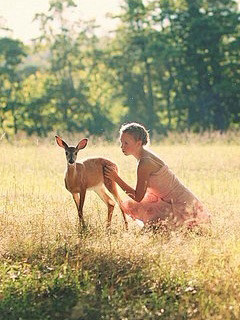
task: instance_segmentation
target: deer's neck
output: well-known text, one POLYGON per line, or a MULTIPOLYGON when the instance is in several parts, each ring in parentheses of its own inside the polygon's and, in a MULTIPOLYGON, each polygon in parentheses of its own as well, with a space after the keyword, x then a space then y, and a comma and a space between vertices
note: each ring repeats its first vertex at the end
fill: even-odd
POLYGON ((67 164, 67 177, 70 179, 72 179, 76 176, 77 172, 76 167, 76 163, 72 164, 67 164))

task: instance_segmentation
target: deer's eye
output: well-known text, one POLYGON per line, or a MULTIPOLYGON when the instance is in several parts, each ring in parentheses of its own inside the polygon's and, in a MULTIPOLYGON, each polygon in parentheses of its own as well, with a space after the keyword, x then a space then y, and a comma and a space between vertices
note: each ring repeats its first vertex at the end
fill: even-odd
POLYGON ((66 156, 67 155, 70 153, 66 152, 66 156))
POLYGON ((77 155, 77 152, 73 153, 76 155, 77 155))

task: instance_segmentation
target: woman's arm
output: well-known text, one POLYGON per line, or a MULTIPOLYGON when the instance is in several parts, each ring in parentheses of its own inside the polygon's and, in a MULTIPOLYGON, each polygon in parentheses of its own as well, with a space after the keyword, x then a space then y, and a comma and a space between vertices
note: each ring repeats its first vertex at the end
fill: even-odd
POLYGON ((133 199, 135 198, 135 190, 122 180, 119 176, 115 168, 110 165, 106 165, 104 168, 104 175, 105 177, 110 179, 116 182, 127 195, 133 199))
POLYGON ((120 178, 116 170, 111 166, 106 166, 104 169, 104 175, 108 178, 115 181, 126 193, 130 197, 134 200, 138 202, 140 202, 143 198, 146 192, 147 187, 150 174, 151 174, 151 168, 147 165, 145 160, 144 160, 139 163, 137 171, 137 181, 136 190, 132 188, 120 178))
POLYGON ((137 170, 137 181, 135 195, 135 201, 140 202, 143 198, 146 192, 148 184, 150 174, 152 173, 152 170, 149 166, 148 160, 143 159, 141 160, 140 161, 137 170))
POLYGON ((135 190, 122 180, 119 176, 120 175, 117 175, 115 181, 128 196, 135 200, 135 190))

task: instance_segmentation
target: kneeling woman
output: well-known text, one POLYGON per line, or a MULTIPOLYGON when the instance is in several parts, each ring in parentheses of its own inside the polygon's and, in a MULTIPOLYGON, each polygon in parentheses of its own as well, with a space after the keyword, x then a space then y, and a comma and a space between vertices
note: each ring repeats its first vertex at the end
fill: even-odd
POLYGON ((149 141, 149 136, 145 127, 137 123, 131 123, 121 126, 120 133, 121 148, 124 155, 132 155, 138 160, 137 173, 137 184, 135 190, 123 181, 113 167, 107 166, 104 170, 104 175, 113 180, 133 199, 122 203, 123 210, 134 219, 140 220, 145 224, 153 224, 161 222, 168 223, 173 226, 178 226, 185 225, 189 227, 210 221, 210 216, 207 210, 194 194, 182 184, 179 180, 163 161, 150 150, 144 147, 149 141))

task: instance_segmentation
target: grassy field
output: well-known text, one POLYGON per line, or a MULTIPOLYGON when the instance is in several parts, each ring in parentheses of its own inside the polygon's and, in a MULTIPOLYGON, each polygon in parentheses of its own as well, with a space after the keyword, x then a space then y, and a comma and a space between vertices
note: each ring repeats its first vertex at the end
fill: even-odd
MULTIPOLYGON (((64 152, 53 143, 22 143, 7 144, 2 141, 0 150, 0 320, 73 319, 194 319, 240 319, 240 146, 236 144, 218 143, 203 144, 198 143, 183 145, 154 144, 153 148, 186 185, 207 205, 212 214, 212 225, 202 233, 180 230, 176 232, 143 232, 133 221, 129 221, 129 231, 124 231, 120 210, 116 207, 114 211, 111 234, 105 231, 107 208, 94 193, 88 191, 85 204, 85 216, 88 226, 86 232, 79 232, 76 208, 69 193, 65 189, 63 179, 65 164, 64 152)), ((98 155, 105 156, 117 162, 122 176, 130 185, 135 186, 135 160, 124 156, 117 145, 107 145, 95 146, 91 144, 79 154, 79 158, 98 155)), ((122 198, 127 197, 120 191, 122 198)))

